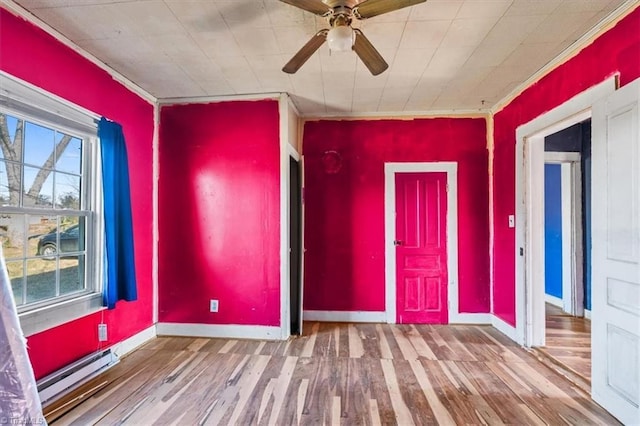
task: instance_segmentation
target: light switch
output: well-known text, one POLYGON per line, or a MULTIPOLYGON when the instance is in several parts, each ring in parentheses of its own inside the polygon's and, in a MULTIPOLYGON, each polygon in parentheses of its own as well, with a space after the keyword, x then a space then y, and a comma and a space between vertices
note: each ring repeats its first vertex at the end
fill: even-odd
POLYGON ((509 228, 514 228, 515 226, 515 215, 510 215, 509 214, 508 219, 509 228))

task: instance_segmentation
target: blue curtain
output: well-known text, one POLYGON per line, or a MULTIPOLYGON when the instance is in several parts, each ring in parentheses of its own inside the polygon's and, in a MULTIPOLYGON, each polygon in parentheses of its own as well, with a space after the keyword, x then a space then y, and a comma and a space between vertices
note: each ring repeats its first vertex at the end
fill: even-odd
POLYGON ((105 282, 103 288, 103 305, 112 310, 118 300, 132 301, 137 299, 132 218, 130 194, 130 186, 127 154, 124 136, 120 125, 102 118, 98 126, 98 134, 101 146, 105 231, 106 251, 105 260, 105 282))

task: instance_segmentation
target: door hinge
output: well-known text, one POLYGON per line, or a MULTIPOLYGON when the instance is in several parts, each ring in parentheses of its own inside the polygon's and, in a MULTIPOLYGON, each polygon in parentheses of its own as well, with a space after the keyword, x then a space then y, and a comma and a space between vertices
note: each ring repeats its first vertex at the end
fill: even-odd
POLYGON ((449 190, 449 184, 446 184, 446 191, 448 194, 449 190))

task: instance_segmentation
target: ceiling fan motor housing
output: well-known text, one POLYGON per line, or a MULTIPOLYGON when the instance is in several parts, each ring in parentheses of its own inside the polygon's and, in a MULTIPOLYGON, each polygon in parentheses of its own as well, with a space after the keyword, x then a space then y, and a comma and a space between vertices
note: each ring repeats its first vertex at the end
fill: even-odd
POLYGON ((362 3, 362 0, 323 0, 324 3, 335 10, 341 7, 343 7, 351 9, 355 7, 360 3, 362 3))
POLYGON ((331 51, 346 51, 353 50, 373 75, 378 75, 388 69, 388 64, 359 28, 351 28, 352 19, 360 20, 366 19, 424 2, 427 0, 279 0, 328 19, 331 29, 323 29, 317 32, 294 56, 283 68, 283 72, 294 74, 326 40, 331 51))

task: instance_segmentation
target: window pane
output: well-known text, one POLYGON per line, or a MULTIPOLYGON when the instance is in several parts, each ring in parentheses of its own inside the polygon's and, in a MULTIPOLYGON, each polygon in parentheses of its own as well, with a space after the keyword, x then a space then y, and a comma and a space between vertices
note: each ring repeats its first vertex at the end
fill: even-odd
POLYGON ((21 162, 22 158, 17 158, 15 147, 18 147, 22 142, 24 134, 23 129, 24 124, 23 120, 18 119, 8 114, 0 113, 0 126, 6 126, 0 134, 0 138, 6 134, 9 139, 0 141, 2 142, 0 153, 0 159, 7 159, 21 162))
MULTIPOLYGON (((28 122, 25 123, 24 151, 24 163, 39 167, 43 167, 54 151, 55 131, 52 129, 28 122)), ((52 167, 53 163, 47 166, 52 167)))
POLYGON ((85 256, 78 256, 74 258, 65 258, 60 260, 60 294, 62 295, 84 290, 85 288, 84 274, 85 260, 85 256))
POLYGON ((42 169, 25 166, 24 171, 24 185, 23 206, 26 207, 44 207, 42 208, 52 207, 53 193, 53 173, 48 169, 42 169))
POLYGON ((17 207, 19 204, 19 197, 21 185, 21 178, 22 174, 21 169, 21 165, 17 163, 7 162, 0 160, 0 204, 4 206, 12 206, 17 207))
POLYGON ((25 231, 24 220, 25 216, 21 214, 5 214, 0 214, 0 239, 2 242, 3 252, 6 259, 19 259, 24 257, 25 231))
MULTIPOLYGON (((96 133, 97 128, 91 125, 92 119, 88 116, 81 119, 88 126, 66 131, 61 125, 78 115, 76 111, 67 116, 68 106, 51 104, 45 95, 35 95, 22 108, 20 103, 15 103, 16 115, 0 105, 0 252, 8 266, 13 295, 22 313, 28 321, 38 323, 37 329, 44 325, 38 318, 41 312, 64 312, 63 305, 59 305, 60 300, 76 298, 90 292, 97 296, 94 263, 99 267, 103 261, 102 247, 87 247, 88 243, 94 243, 94 234, 102 219, 95 215, 95 205, 102 196, 102 187, 89 191, 84 190, 93 187, 95 160, 93 144, 97 142, 96 133)), ((0 75, 0 87, 6 79, 0 75)))
POLYGON ((56 296, 56 269, 57 261, 40 258, 35 259, 27 259, 26 263, 27 273, 26 279, 27 295, 27 303, 30 303, 51 298, 56 296))
POLYGON ((59 236, 60 240, 60 253, 66 253, 82 251, 85 249, 85 232, 86 226, 84 217, 70 216, 64 216, 60 218, 61 227, 61 231, 59 236))
POLYGON ((57 244, 57 220, 56 216, 44 216, 28 215, 28 237, 27 256, 32 257, 40 255, 44 255, 46 251, 50 252, 49 246, 53 246, 53 253, 55 253, 55 247, 57 244))
POLYGON ((56 170, 77 174, 81 174, 82 154, 82 141, 78 138, 65 135, 61 133, 56 133, 56 143, 59 144, 62 140, 63 144, 68 139, 68 143, 62 152, 58 154, 57 160, 55 166, 56 170))
POLYGON ((56 207, 63 209, 71 209, 80 210, 80 187, 81 183, 80 176, 71 175, 69 174, 55 172, 56 198, 56 207))
POLYGON ((23 270, 24 266, 22 260, 18 261, 10 261, 6 262, 7 269, 13 292, 14 297, 17 305, 21 305, 25 303, 23 296, 24 275, 23 270))

